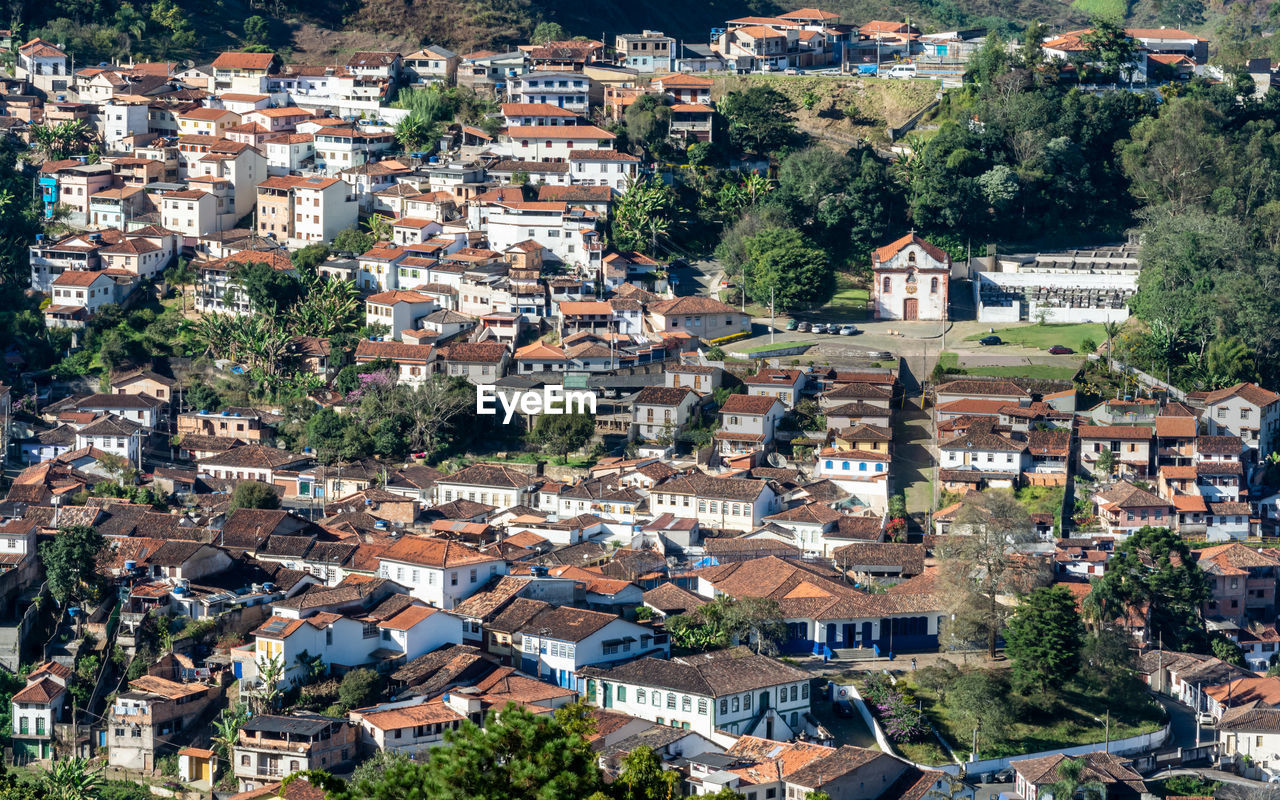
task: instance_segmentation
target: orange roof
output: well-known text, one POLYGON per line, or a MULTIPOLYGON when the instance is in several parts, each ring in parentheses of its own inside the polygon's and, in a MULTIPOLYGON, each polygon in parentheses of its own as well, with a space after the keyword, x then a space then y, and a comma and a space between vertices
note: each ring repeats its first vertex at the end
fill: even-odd
POLYGON ((839 15, 835 13, 809 7, 800 9, 781 15, 782 19, 809 20, 839 20, 839 15))
POLYGON ((734 29, 735 33, 757 39, 772 38, 785 38, 786 34, 764 25, 751 25, 734 29))
POLYGON ((595 126, 587 125, 556 125, 552 126, 516 126, 508 128, 506 132, 510 138, 519 138, 569 140, 616 139, 616 135, 608 131, 595 126))
POLYGON ((873 262, 882 263, 891 259, 898 253, 910 244, 915 244, 922 247, 933 259, 944 262, 948 262, 949 258, 945 252, 921 238, 912 232, 889 244, 876 249, 873 253, 873 262))
POLYGON ((217 69, 267 70, 276 58, 274 53, 223 52, 212 62, 212 66, 217 69))
POLYGON ((101 277, 107 277, 101 272, 97 271, 75 270, 66 270, 53 281, 54 285, 65 286, 82 286, 86 287, 91 285, 101 277))
POLYGON ((378 627, 395 630, 409 630, 424 620, 436 613, 437 609, 431 607, 419 605, 411 605, 389 618, 378 623, 378 627))
POLYGON ((1172 497, 1173 504, 1176 511, 1186 513, 1207 513, 1208 510, 1206 502, 1203 496, 1199 494, 1174 494, 1172 497))
POLYGON ((538 341, 517 350, 514 354, 514 359, 553 360, 565 360, 566 357, 563 352, 559 349, 546 344, 540 341, 538 341))
POLYGON ((435 298, 415 291, 393 290, 379 293, 366 298, 366 302, 379 304, 392 305, 400 303, 435 303, 435 298))
POLYGON ((501 105, 501 110, 504 116, 532 116, 569 118, 578 117, 576 113, 558 106, 542 103, 505 103, 501 105))
POLYGON ((363 721, 380 730, 394 730, 425 725, 460 721, 465 718, 438 700, 417 705, 380 711, 358 712, 363 721))
POLYGON ((577 314, 587 314, 610 315, 614 312, 609 302, 601 301, 564 301, 558 304, 562 314, 566 315, 577 314))
POLYGON ((696 87, 709 89, 713 83, 712 79, 688 74, 676 73, 656 77, 652 79, 653 83, 661 84, 664 89, 669 87, 688 88, 696 87))
POLYGON ((1192 33, 1177 28, 1126 28, 1125 33, 1134 38, 1141 39, 1188 39, 1198 41, 1207 41, 1192 33))
POLYGON ((406 217, 402 217, 392 222, 392 227, 422 228, 436 221, 424 218, 406 217))
POLYGON ((1197 433, 1197 420, 1193 417, 1178 417, 1158 416, 1155 420, 1155 430, 1158 437, 1195 437, 1197 433))
POLYGON ((238 115, 225 109, 207 108, 200 107, 176 115, 180 119, 189 119, 215 121, 229 115, 238 117, 238 115))

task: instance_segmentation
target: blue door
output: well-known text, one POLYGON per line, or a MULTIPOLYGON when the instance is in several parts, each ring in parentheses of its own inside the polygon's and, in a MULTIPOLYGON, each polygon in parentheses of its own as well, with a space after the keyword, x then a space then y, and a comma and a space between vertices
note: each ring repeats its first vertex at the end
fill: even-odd
POLYGON ((865 621, 862 625, 862 630, 861 645, 864 647, 868 647, 872 645, 872 631, 873 627, 871 621, 865 621))

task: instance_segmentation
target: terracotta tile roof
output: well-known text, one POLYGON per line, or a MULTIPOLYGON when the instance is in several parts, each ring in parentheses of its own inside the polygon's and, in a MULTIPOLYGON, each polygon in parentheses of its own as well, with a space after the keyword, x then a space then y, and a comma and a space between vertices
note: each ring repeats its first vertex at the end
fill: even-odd
POLYGON ((410 630, 424 620, 436 613, 437 609, 431 607, 415 604, 406 607, 389 618, 377 623, 377 627, 394 630, 410 630))
POLYGON ((873 264, 887 262, 907 246, 913 244, 920 246, 933 259, 946 263, 950 260, 948 255, 943 251, 912 232, 889 244, 874 250, 872 256, 873 264))
POLYGON ((1239 397, 1252 404, 1259 407, 1265 407, 1279 400, 1280 396, 1251 383, 1239 383, 1234 386, 1211 392, 1204 397, 1204 404, 1208 406, 1213 405, 1232 397, 1239 397))
POLYGON ((402 729, 431 724, 447 724, 461 721, 466 718, 438 700, 417 705, 379 711, 358 710, 353 713, 358 715, 361 720, 372 727, 385 731, 402 729))
POLYGON ((425 538, 417 536, 405 536, 394 543, 381 555, 380 560, 407 563, 440 568, 497 562, 501 559, 486 555, 463 543, 450 540, 425 538))
POLYGON ((506 344, 491 342, 460 342, 440 348, 442 359, 449 362, 494 364, 500 362, 509 353, 506 344))
POLYGON ((662 659, 645 658, 609 669, 588 667, 581 670, 582 674, 618 682, 644 685, 715 698, 808 679, 807 673, 769 657, 755 654, 744 646, 683 658, 662 659))
POLYGON ((1185 416, 1168 416, 1162 415, 1155 418, 1155 434, 1160 437, 1183 438, 1191 438, 1197 436, 1197 421, 1195 417, 1185 416))
POLYGON ((641 390, 635 397, 633 401, 633 406, 648 405, 673 407, 682 403, 688 397, 695 394, 691 389, 685 388, 658 386, 648 386, 641 390))
POLYGON ((741 316, 740 312, 732 307, 708 297, 696 296, 685 296, 653 303, 649 307, 650 313, 664 316, 686 314, 724 314, 736 316, 741 316))
POLYGON ((762 415, 767 413, 776 405, 781 404, 777 398, 771 397, 736 394, 729 396, 721 407, 720 414, 739 414, 762 415))
POLYGON ((44 705, 48 705, 56 698, 65 692, 66 688, 52 679, 46 677, 33 682, 29 682, 27 686, 13 695, 11 699, 13 703, 28 703, 44 705))
POLYGON ((212 62, 212 66, 217 69, 267 70, 276 58, 274 53, 224 52, 212 62))
POLYGON ((401 342, 377 342, 363 339, 358 342, 355 354, 357 361, 364 359, 379 359, 383 358, 398 362, 405 361, 420 361, 424 363, 430 361, 435 349, 433 345, 417 344, 409 344, 401 342))
POLYGON ((1097 425, 1080 425, 1077 429, 1077 434, 1079 439, 1116 439, 1141 441, 1152 439, 1153 429, 1143 426, 1097 425))

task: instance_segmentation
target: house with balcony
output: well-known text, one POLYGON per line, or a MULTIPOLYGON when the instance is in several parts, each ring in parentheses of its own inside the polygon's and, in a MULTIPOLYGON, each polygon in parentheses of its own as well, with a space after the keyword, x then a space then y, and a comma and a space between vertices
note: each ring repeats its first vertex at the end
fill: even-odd
POLYGON ((1234 542, 1193 551, 1199 567, 1209 581, 1210 599, 1205 602, 1203 612, 1207 619, 1226 619, 1243 626, 1255 621, 1271 622, 1275 619, 1277 583, 1280 578, 1280 559, 1266 552, 1234 542))
POLYGON ((512 102, 528 104, 539 104, 550 105, 584 115, 587 111, 590 103, 591 79, 586 74, 557 71, 541 72, 526 72, 510 80, 508 92, 512 102))
POLYGON ((1098 465, 1101 454, 1106 450, 1112 454, 1113 467, 1112 473, 1144 479, 1151 475, 1152 454, 1154 437, 1152 427, 1137 425, 1081 425, 1077 428, 1080 468, 1088 475, 1105 478, 1098 465))
POLYGON ((213 85, 210 89, 216 94, 221 94, 226 92, 260 94, 266 89, 269 77, 279 72, 281 59, 273 53, 223 52, 212 62, 213 76, 213 85))
POLYGON ((771 450, 778 422, 785 416, 786 410, 780 400, 774 397, 735 394, 729 396, 719 410, 721 427, 714 437, 722 457, 771 450))
POLYGON ((1234 386, 1210 392, 1204 398, 1205 411, 1204 416, 1209 435, 1229 435, 1239 437, 1248 449, 1248 461, 1255 464, 1257 459, 1276 450, 1280 445, 1280 395, 1251 383, 1241 383, 1234 386))
POLYGON ((117 303, 117 283, 112 277, 101 271, 64 271, 53 280, 50 293, 51 304, 42 311, 46 327, 53 328, 59 327, 82 328, 102 306, 117 303))
POLYGON ((253 791, 302 770, 319 770, 334 772, 350 766, 357 756, 359 739, 356 727, 346 720, 307 713, 291 715, 261 715, 253 717, 242 726, 232 752, 233 772, 241 791, 253 791))
POLYGON ((1093 501, 1099 518, 1108 533, 1114 536, 1126 537, 1142 527, 1171 527, 1176 521, 1173 503, 1133 484, 1125 481, 1119 481, 1094 495, 1093 501))
POLYGON ((199 682, 183 683, 152 675, 145 675, 130 682, 127 690, 118 694, 109 709, 105 725, 109 765, 118 768, 136 770, 151 770, 157 768, 156 758, 178 750, 172 741, 178 735, 196 725, 208 707, 219 695, 213 687, 199 682))

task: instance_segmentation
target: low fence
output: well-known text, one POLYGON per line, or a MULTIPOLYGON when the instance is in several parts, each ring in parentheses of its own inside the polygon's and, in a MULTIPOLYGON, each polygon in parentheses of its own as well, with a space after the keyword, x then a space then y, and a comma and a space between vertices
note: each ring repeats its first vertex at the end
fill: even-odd
MULTIPOLYGON (((943 765, 913 764, 921 769, 942 771, 955 775, 972 775, 1005 770, 1012 762, 1060 754, 1070 756, 1078 756, 1104 749, 1108 752, 1120 755, 1140 752, 1160 747, 1166 742, 1170 734, 1170 724, 1166 723, 1162 728, 1151 733, 1109 741, 1011 756, 943 765)), ((855 686, 850 684, 839 687, 848 690, 847 696, 871 731, 881 750, 902 757, 884 732, 855 686)))

